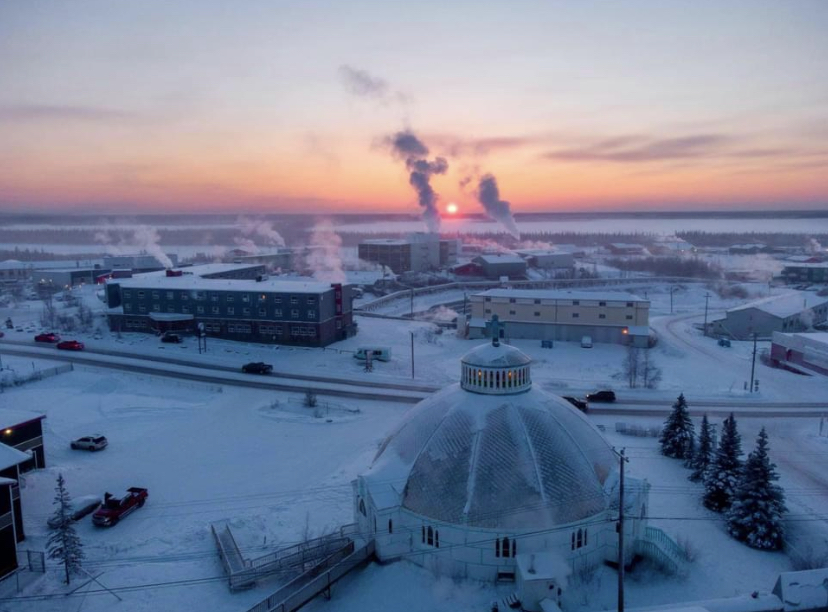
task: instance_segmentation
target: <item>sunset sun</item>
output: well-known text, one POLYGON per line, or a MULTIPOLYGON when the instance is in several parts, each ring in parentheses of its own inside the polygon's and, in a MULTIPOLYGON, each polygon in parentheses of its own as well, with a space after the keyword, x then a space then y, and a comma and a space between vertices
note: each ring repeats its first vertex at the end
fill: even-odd
POLYGON ((457 204, 453 202, 451 202, 446 207, 447 214, 454 215, 459 211, 457 204))

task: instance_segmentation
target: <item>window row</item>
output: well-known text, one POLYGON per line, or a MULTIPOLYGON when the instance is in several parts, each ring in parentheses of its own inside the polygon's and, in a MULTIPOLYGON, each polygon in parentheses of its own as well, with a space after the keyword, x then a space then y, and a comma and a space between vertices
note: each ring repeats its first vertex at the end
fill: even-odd
POLYGON ((512 539, 510 544, 510 540, 507 536, 503 538, 497 538, 495 541, 495 551, 496 557, 512 558, 516 556, 516 539, 512 539))
MULTIPOLYGON (((194 309, 187 305, 182 305, 179 310, 174 304, 167 305, 166 312, 171 313, 181 312, 183 314, 207 314, 207 307, 199 305, 194 309)), ((249 316, 268 317, 268 312, 266 308, 252 309, 248 307, 242 307, 239 312, 243 316, 249 316)), ((209 313, 213 315, 236 315, 236 308, 233 306, 227 306, 222 314, 220 306, 213 306, 209 308, 209 313)), ((307 310, 304 317, 309 320, 316 320, 316 310, 307 310)), ((295 319, 300 318, 301 314, 298 309, 290 309, 290 318, 295 319)), ((283 318, 283 309, 273 309, 273 318, 283 318)), ((161 304, 157 303, 152 303, 151 312, 162 312, 161 304)), ((133 303, 124 303, 124 312, 133 312, 133 303)), ((144 304, 138 304, 137 311, 141 313, 147 312, 147 306, 144 304)))
POLYGON ((439 534, 439 530, 434 529, 430 526, 427 527, 423 526, 421 528, 421 540, 424 544, 438 548, 440 547, 439 534))
POLYGON ((276 304, 281 304, 288 301, 292 305, 303 303, 314 306, 317 302, 317 296, 307 296, 303 298, 298 296, 291 296, 287 298, 265 294, 223 294, 201 291, 174 291, 142 290, 122 289, 122 295, 124 299, 132 299, 133 290, 138 300, 146 299, 148 295, 154 300, 165 299, 169 301, 175 300, 188 301, 192 299, 199 301, 206 301, 209 294, 209 300, 213 302, 221 301, 222 295, 226 303, 234 303, 237 297, 240 302, 245 303, 256 301, 260 303, 269 302, 276 304))
POLYGON ((573 532, 571 536, 571 550, 575 550, 585 546, 588 544, 588 530, 585 528, 582 529, 578 528, 577 532, 573 532))
POLYGON ((511 370, 485 370, 464 366, 462 373, 462 382, 464 386, 484 388, 505 389, 525 386, 531 382, 529 367, 518 368, 511 370))
MULTIPOLYGON (((571 305, 566 303, 562 300, 560 301, 553 299, 546 302, 547 305, 565 306, 571 305)), ((572 306, 577 306, 581 305, 581 300, 572 300, 571 303, 572 306)), ((607 307, 607 301, 598 301, 598 307, 607 307)), ((634 302, 626 302, 624 307, 631 308, 635 306, 634 302)), ((538 305, 542 304, 542 299, 533 299, 533 304, 538 305)), ((515 304, 519 298, 509 298, 509 303, 515 304)), ((492 301, 491 297, 485 297, 484 302, 490 302, 492 301)), ((520 302, 524 304, 529 302, 520 302)))

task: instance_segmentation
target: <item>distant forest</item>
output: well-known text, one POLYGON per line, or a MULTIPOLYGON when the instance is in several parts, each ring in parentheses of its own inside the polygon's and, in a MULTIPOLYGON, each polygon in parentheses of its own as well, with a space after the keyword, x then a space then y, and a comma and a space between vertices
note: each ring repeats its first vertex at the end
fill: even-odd
POLYGON ((725 247, 737 244, 760 243, 775 247, 799 247, 807 245, 812 238, 821 244, 828 246, 828 233, 822 233, 807 235, 799 233, 758 233, 754 232, 736 233, 732 232, 718 233, 700 231, 689 231, 685 232, 677 232, 676 235, 697 247, 725 247))

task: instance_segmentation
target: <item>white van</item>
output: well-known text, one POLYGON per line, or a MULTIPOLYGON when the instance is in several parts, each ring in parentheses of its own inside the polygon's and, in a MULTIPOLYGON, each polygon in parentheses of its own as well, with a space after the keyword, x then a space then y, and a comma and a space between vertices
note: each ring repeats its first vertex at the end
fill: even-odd
POLYGON ((372 354, 372 359, 389 362, 391 358, 391 347, 360 347, 354 354, 354 358, 361 360, 366 360, 369 352, 372 354))
POLYGON ((583 336, 581 340, 581 347, 584 348, 592 348, 593 346, 593 342, 591 336, 583 336))

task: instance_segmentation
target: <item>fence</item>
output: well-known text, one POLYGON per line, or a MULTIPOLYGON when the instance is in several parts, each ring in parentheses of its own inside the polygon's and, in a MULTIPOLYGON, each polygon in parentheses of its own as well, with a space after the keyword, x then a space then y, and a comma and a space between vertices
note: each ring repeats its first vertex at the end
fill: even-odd
POLYGON ((665 532, 658 528, 647 526, 643 538, 637 541, 636 549, 638 553, 652 560, 670 574, 680 574, 689 558, 683 549, 669 536, 665 532))
POLYGON ((26 374, 20 374, 16 371, 10 368, 4 370, 0 370, 0 389, 15 386, 20 386, 28 382, 36 381, 72 371, 74 365, 70 363, 41 370, 34 370, 30 373, 26 374))
POLYGON ((21 568, 37 573, 45 573, 46 566, 45 563, 45 553, 40 551, 20 550, 18 553, 18 557, 21 562, 21 568), (21 558, 25 555, 25 561, 21 558))

